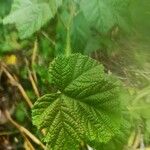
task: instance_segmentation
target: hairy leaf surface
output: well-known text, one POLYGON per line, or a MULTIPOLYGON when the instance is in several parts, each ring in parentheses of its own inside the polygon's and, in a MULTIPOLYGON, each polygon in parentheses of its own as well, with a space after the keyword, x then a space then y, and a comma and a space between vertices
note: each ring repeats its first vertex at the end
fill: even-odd
POLYGON ((63 149, 67 149, 71 147, 72 150, 77 149, 81 141, 88 142, 86 141, 97 142, 107 142, 113 136, 118 132, 120 121, 120 116, 119 101, 120 97, 119 90, 119 86, 115 79, 105 73, 103 66, 96 61, 88 57, 78 54, 73 54, 68 57, 64 56, 57 57, 50 66, 49 71, 54 86, 57 88, 58 92, 45 95, 37 100, 33 108, 32 112, 33 118, 33 122, 37 127, 41 129, 45 128, 46 130, 45 140, 51 148, 58 150, 63 149))

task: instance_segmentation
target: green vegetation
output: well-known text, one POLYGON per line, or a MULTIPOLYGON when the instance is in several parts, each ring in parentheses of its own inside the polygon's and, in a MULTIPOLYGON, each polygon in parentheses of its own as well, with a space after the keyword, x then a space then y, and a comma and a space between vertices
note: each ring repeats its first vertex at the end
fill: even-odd
POLYGON ((47 133, 45 136, 45 141, 50 144, 51 147, 55 149, 79 149, 77 148, 82 140, 93 142, 106 142, 118 131, 118 127, 120 123, 120 115, 118 99, 120 90, 119 90, 115 80, 114 80, 106 74, 104 73, 103 68, 99 63, 84 56, 78 54, 67 57, 59 57, 55 59, 52 63, 50 67, 50 73, 53 83, 57 89, 57 93, 54 93, 45 95, 36 102, 33 108, 33 123, 40 128, 46 128, 47 133))
POLYGON ((97 150, 150 150, 150 99, 150 43, 149 32, 150 20, 150 4, 149 0, 70 0, 1 0, 0 3, 0 140, 0 149, 8 149, 9 146, 13 149, 38 150, 42 149, 53 150, 87 150, 91 147, 97 150))

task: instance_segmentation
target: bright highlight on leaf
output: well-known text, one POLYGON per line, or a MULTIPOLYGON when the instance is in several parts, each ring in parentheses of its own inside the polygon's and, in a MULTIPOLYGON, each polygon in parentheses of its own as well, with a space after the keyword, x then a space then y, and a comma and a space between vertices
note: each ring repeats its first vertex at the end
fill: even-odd
POLYGON ((57 93, 52 93, 45 95, 38 99, 34 106, 32 111, 33 123, 35 125, 40 129, 46 129, 46 134, 44 139, 48 146, 55 150, 64 150, 66 149, 77 150, 82 140, 83 141, 88 144, 106 142, 112 138, 118 131, 121 119, 120 114, 120 107, 119 103, 120 95, 120 88, 116 80, 112 77, 104 72, 103 66, 96 61, 86 56, 79 54, 73 54, 68 57, 64 56, 60 56, 55 59, 51 64, 49 70, 50 75, 52 79, 53 85, 58 89, 57 93))
POLYGON ((45 2, 39 2, 36 0, 14 0, 14 3, 13 3, 11 12, 3 21, 4 24, 12 24, 12 23, 16 24, 16 26, 19 32, 20 38, 25 38, 29 37, 34 33, 37 31, 55 15, 56 11, 61 4, 63 2, 60 0, 50 1, 50 4, 49 4, 45 2))

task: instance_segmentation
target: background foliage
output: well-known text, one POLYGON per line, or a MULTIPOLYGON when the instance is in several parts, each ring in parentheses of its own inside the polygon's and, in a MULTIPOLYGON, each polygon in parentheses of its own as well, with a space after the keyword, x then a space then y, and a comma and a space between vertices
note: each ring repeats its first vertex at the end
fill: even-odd
MULTIPOLYGON (((111 149, 117 150, 126 149, 137 149, 141 147, 145 147, 149 148, 150 138, 150 81, 150 52, 150 39, 149 37, 150 33, 149 29, 150 23, 150 4, 149 0, 91 0, 34 0, 0 0, 0 59, 7 64, 11 73, 16 75, 27 94, 33 103, 37 100, 37 95, 32 88, 29 76, 29 69, 33 77, 36 72, 37 80, 36 85, 39 91, 39 95, 42 95, 52 90, 51 84, 51 79, 47 72, 49 64, 56 57, 62 54, 69 52, 73 53, 78 52, 89 56, 101 62, 105 67, 105 72, 112 74, 122 81, 127 92, 124 96, 126 99, 122 101, 126 106, 124 113, 124 117, 126 121, 121 127, 120 133, 109 142, 110 143, 98 145, 97 150, 101 146, 104 150, 111 149)), ((13 102, 15 106, 15 112, 12 114, 14 119, 32 132, 36 137, 42 137, 41 133, 33 127, 31 119, 31 110, 19 95, 16 101, 13 102)), ((23 143, 25 143, 22 137, 19 133, 14 132, 9 136, 11 140, 9 141, 11 145, 16 146, 25 147, 23 143), (21 137, 17 145, 14 139, 19 135, 21 137)), ((2 131, 13 131, 13 127, 9 129, 2 127, 2 131)), ((38 150, 41 147, 33 144, 38 150)), ((7 91, 6 94, 11 93, 7 91)))

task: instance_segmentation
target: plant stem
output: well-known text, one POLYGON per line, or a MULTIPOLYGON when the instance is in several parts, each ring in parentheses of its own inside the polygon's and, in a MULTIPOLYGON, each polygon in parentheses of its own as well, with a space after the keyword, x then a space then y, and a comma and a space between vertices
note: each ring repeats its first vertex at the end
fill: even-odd
POLYGON ((70 6, 69 7, 70 11, 70 15, 68 23, 66 27, 67 31, 66 44, 65 55, 68 56, 71 54, 71 45, 70 32, 71 24, 72 24, 75 13, 75 8, 73 3, 71 2, 70 6))
POLYGON ((31 83, 35 94, 36 94, 37 98, 41 97, 40 96, 39 92, 34 79, 33 78, 31 71, 28 69, 28 73, 29 79, 31 83))
POLYGON ((68 26, 67 31, 66 43, 65 54, 67 56, 69 56, 71 53, 71 48, 70 35, 70 28, 68 26))
POLYGON ((18 129, 23 136, 23 137, 26 136, 24 137, 28 136, 31 140, 32 138, 32 142, 33 141, 44 149, 46 149, 45 144, 44 146, 42 142, 41 144, 41 141, 29 131, 27 129, 20 125, 12 119, 10 114, 6 109, 5 114, 5 115, 10 122, 18 129))
MULTIPOLYGON (((39 99, 40 96, 39 91, 37 87, 37 83, 36 85, 37 81, 36 83, 34 76, 33 77, 32 73, 29 68, 29 63, 27 59, 25 59, 27 67, 28 75, 30 81, 35 94, 39 99)), ((36 74, 36 73, 35 72, 35 74, 36 74)))
POLYGON ((31 61, 32 72, 34 80, 36 83, 36 85, 38 81, 37 80, 36 72, 34 68, 35 63, 36 65, 36 60, 38 48, 38 43, 37 38, 34 43, 33 51, 31 61))
POLYGON ((43 31, 41 32, 44 37, 48 39, 47 40, 51 43, 52 43, 52 44, 55 48, 56 44, 55 41, 52 40, 47 34, 48 33, 46 33, 43 31))
POLYGON ((10 81, 12 84, 13 85, 17 86, 20 92, 26 101, 30 108, 32 108, 33 105, 30 99, 26 93, 24 89, 20 83, 12 76, 6 68, 4 64, 3 63, 2 69, 3 71, 10 80, 10 81))
POLYGON ((88 150, 87 144, 86 144, 82 141, 80 144, 80 150, 88 150))

